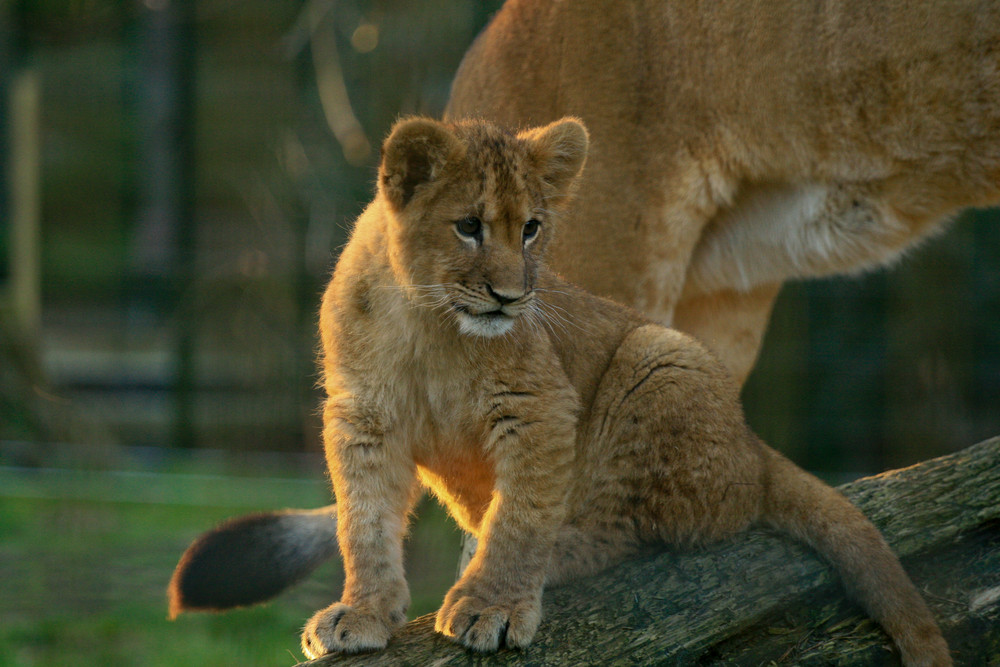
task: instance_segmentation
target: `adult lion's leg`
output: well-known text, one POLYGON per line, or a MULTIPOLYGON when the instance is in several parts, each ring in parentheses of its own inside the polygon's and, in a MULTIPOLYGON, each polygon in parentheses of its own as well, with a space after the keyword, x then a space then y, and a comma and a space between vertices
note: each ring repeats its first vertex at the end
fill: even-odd
POLYGON ((695 159, 673 164, 665 175, 662 167, 648 166, 644 178, 623 176, 622 171, 607 164, 608 156, 599 154, 587 165, 578 194, 551 251, 550 265, 565 278, 591 292, 633 307, 664 325, 671 325, 675 308, 684 286, 689 263, 705 227, 718 209, 717 194, 711 185, 725 180, 695 159))
POLYGON ((894 209, 888 205, 878 183, 803 183, 795 184, 750 184, 741 189, 731 204, 714 217, 693 253, 672 325, 700 339, 720 357, 741 385, 755 363, 775 300, 783 282, 788 278, 821 276, 854 271, 889 260, 905 246, 913 231, 909 223, 899 219, 894 209))
POLYGON ((781 283, 774 283, 759 286, 748 291, 725 289, 689 297, 682 297, 675 310, 673 323, 674 327, 697 338, 715 353, 729 370, 738 385, 742 386, 756 362, 769 321, 773 305, 781 289, 781 283))

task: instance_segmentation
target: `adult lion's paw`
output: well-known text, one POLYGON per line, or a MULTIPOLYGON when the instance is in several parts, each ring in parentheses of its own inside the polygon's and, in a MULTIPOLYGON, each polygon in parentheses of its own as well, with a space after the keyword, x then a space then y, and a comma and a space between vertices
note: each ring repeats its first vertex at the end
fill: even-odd
POLYGON ((500 647, 523 648, 529 645, 539 625, 541 614, 540 600, 535 598, 512 601, 500 600, 488 600, 461 589, 456 585, 449 593, 437 615, 435 629, 467 647, 480 652, 496 652, 500 647))
POLYGON ((338 602, 316 613, 307 623, 302 633, 301 642, 303 651, 307 658, 314 659, 328 653, 335 652, 354 653, 377 650, 385 648, 392 631, 405 621, 405 615, 398 619, 387 619, 371 611, 359 609, 338 602))

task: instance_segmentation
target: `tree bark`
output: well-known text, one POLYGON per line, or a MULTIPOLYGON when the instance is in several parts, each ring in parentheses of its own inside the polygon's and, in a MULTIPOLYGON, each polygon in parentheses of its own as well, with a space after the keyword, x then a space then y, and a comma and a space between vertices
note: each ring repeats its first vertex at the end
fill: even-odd
MULTIPOLYGON (((414 620, 395 635, 384 652, 351 656, 326 656, 302 666, 363 665, 617 665, 694 664, 899 665, 898 654, 887 636, 859 607, 848 600, 834 572, 809 549, 773 532, 752 530, 731 541, 688 553, 664 552, 634 559, 596 576, 546 591, 542 624, 533 644, 523 651, 504 650, 493 656, 476 655, 433 632, 433 614, 414 620)), ((840 489, 882 530, 927 601, 948 640, 957 665, 1000 665, 1000 437, 948 456, 847 484, 840 489)))

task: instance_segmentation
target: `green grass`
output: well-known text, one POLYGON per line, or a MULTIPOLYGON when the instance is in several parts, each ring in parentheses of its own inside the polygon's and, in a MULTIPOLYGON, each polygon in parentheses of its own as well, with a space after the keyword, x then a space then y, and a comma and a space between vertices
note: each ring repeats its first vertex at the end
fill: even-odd
MULTIPOLYGON (((247 506, 235 507, 80 499, 88 495, 77 485, 60 487, 49 479, 11 484, 17 470, 0 473, 0 494, 16 493, 19 497, 0 496, 0 565, 3 593, 0 597, 0 666, 114 665, 152 667, 201 664, 292 665, 304 659, 298 646, 298 632, 311 613, 338 597, 343 578, 339 558, 321 568, 312 578, 269 604, 216 615, 186 614, 174 621, 167 620, 165 589, 173 568, 184 548, 197 534, 226 518, 253 510, 247 506)), ((454 576, 460 535, 436 505, 425 501, 410 538, 407 564, 413 597, 411 617, 434 610, 454 576)), ((325 493, 322 482, 298 486, 281 484, 266 494, 267 501, 282 500, 285 506, 316 506, 325 493)), ((245 497, 254 498, 260 482, 244 478, 227 478, 224 497, 230 497, 241 482, 245 497)), ((149 481, 149 486, 181 487, 192 480, 165 477, 149 481)), ((106 477, 96 476, 95 484, 108 486, 106 477)))

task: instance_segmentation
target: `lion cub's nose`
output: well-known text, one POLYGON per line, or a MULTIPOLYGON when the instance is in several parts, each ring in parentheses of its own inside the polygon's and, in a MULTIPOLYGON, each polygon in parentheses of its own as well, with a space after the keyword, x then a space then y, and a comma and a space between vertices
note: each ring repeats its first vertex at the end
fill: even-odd
POLYGON ((505 289, 497 290, 487 283, 486 289, 490 296, 500 303, 500 306, 510 304, 524 296, 524 292, 505 289))

